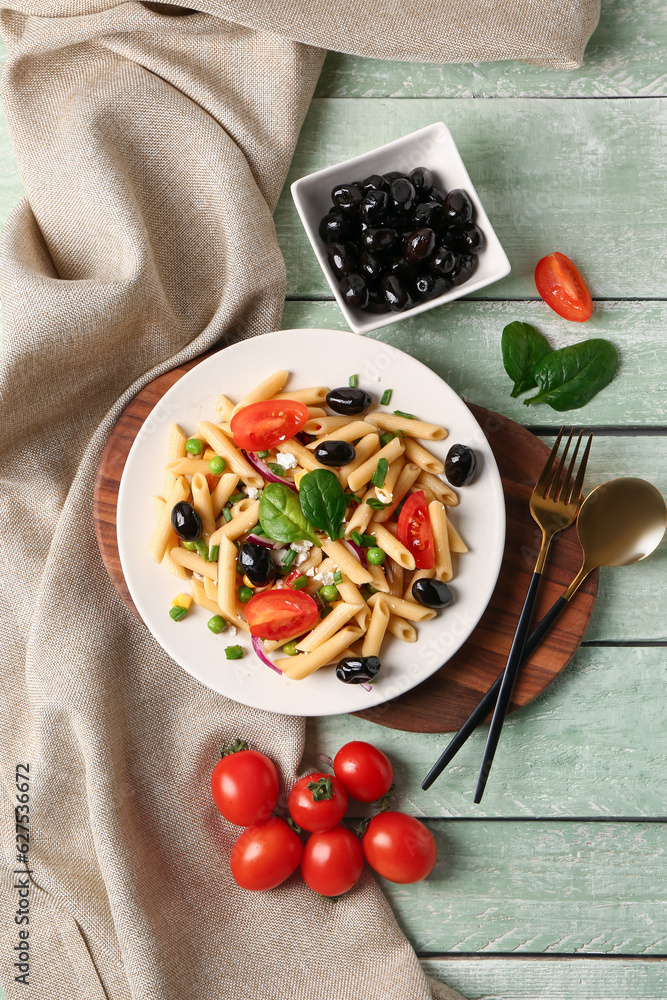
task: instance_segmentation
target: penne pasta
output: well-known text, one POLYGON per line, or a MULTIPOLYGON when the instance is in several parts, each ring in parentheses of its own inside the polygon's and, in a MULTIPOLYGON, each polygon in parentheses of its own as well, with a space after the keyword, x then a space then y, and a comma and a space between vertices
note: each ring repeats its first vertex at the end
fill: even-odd
POLYGON ((358 558, 340 541, 332 541, 326 538, 322 543, 322 547, 325 553, 331 557, 342 573, 354 583, 360 585, 372 582, 371 574, 364 568, 358 558))
POLYGON ((341 600, 332 605, 333 610, 306 636, 297 643, 297 649, 303 652, 312 652, 336 633, 360 610, 362 605, 347 604, 341 600))
POLYGON ((206 593, 205 589, 202 583, 192 577, 191 582, 191 590, 194 603, 206 609, 213 615, 218 615, 220 611, 217 601, 212 600, 206 593))
POLYGON ((420 473, 420 468, 411 462, 406 462, 399 475, 393 490, 391 505, 383 510, 374 512, 373 521, 376 523, 383 523, 389 520, 392 516, 397 507, 409 491, 410 487, 415 481, 420 473))
POLYGON ((210 537, 215 531, 215 521, 207 478, 199 472, 192 477, 191 486, 193 501, 193 505, 200 517, 202 522, 202 532, 205 537, 210 537))
POLYGON ((238 476, 234 473, 223 473, 211 494, 211 502, 214 518, 218 517, 229 499, 236 491, 238 482, 238 476))
POLYGON ((396 615, 391 614, 387 626, 387 632, 404 642, 413 643, 417 641, 417 631, 411 623, 396 615))
POLYGON ((235 623, 238 617, 236 610, 236 589, 237 551, 235 546, 229 538, 221 536, 219 543, 219 553, 217 567, 217 589, 218 607, 226 619, 235 623))
POLYGON ((283 370, 273 373, 256 386, 239 401, 234 407, 232 412, 232 416, 242 408, 252 403, 277 398, 276 394, 283 388, 289 376, 289 371, 283 370))
MULTIPOLYGON (((173 547, 178 546, 178 537, 172 529, 172 536, 168 542, 166 551, 162 561, 164 568, 173 575, 180 579, 188 579, 188 574, 185 568, 172 560, 170 550, 173 547)), ((166 501, 160 497, 154 497, 154 507, 158 520, 162 514, 166 506, 166 501)))
POLYGON ((413 570, 415 567, 414 555, 383 525, 372 521, 367 532, 374 536, 379 547, 396 563, 408 570, 413 570))
POLYGON ((330 661, 340 657, 340 652, 361 636, 361 630, 355 627, 347 626, 319 646, 317 650, 307 653, 300 653, 295 656, 282 658, 273 662, 290 679, 299 680, 303 679, 330 661))
MULTIPOLYGON (((168 447, 168 463, 186 457, 186 452, 185 448, 186 436, 180 428, 176 424, 172 424, 170 430, 170 435, 168 447)), ((181 472, 175 472, 168 471, 165 476, 164 491, 164 496, 167 498, 181 472)))
POLYGON ((198 430, 202 438, 213 448, 215 452, 226 460, 229 467, 248 487, 260 488, 264 486, 264 481, 261 475, 257 473, 229 438, 222 432, 220 428, 208 421, 201 421, 198 425, 198 430))
POLYGON ((278 399, 285 399, 294 400, 308 406, 312 405, 319 406, 326 403, 326 397, 329 390, 326 386, 320 386, 276 394, 271 398, 278 399))
POLYGON ((417 442, 414 438, 406 437, 404 444, 406 457, 421 469, 432 474, 444 473, 444 464, 425 448, 417 442))
POLYGON ((459 501, 457 494, 445 483, 437 477, 429 473, 421 471, 417 481, 420 486, 428 489, 444 504, 450 506, 454 506, 458 505, 459 501))
POLYGON ((393 614, 411 621, 427 621, 435 617, 436 612, 411 601, 399 598, 391 594, 375 594, 368 601, 369 606, 373 607, 379 597, 386 602, 389 609, 393 614))
POLYGON ((187 482, 183 477, 179 477, 176 481, 166 500, 165 506, 159 519, 149 546, 149 551, 152 557, 157 563, 161 563, 163 559, 173 535, 173 529, 171 523, 171 513, 175 504, 188 499, 190 495, 190 488, 187 482))
POLYGON ((374 595, 376 599, 373 608, 367 631, 362 645, 361 654, 363 657, 372 656, 378 656, 387 628, 389 622, 390 614, 384 595, 374 595))
POLYGON ((373 432, 364 436, 355 447, 355 458, 349 463, 343 466, 339 470, 339 478, 344 488, 348 486, 349 475, 357 469, 369 459, 372 454, 376 452, 379 447, 379 438, 377 433, 373 432))
POLYGON ((403 591, 404 579, 405 573, 403 567, 389 558, 387 569, 387 577, 389 581, 389 592, 396 596, 403 596, 403 591))
MULTIPOLYGON (((298 463, 307 471, 312 471, 316 469, 328 469, 325 465, 321 464, 306 447, 293 438, 278 445, 276 449, 279 452, 292 455, 296 458, 298 463)), ((329 467, 328 471, 335 471, 329 467)))
POLYGON ((313 450, 320 444, 325 441, 332 440, 337 440, 351 442, 357 439, 362 439, 367 435, 372 434, 377 437, 377 430, 373 425, 361 420, 356 420, 338 428, 310 443, 306 446, 308 450, 313 450))
POLYGON ((303 429, 306 433, 313 434, 327 434, 356 420, 356 417, 336 416, 326 416, 316 419, 312 418, 307 421, 303 429))
POLYGON ((344 578, 343 582, 337 585, 339 595, 347 604, 361 604, 360 609, 355 616, 357 623, 362 630, 365 631, 370 617, 370 611, 360 592, 354 583, 349 580, 344 578))
POLYGON ((412 587, 415 582, 420 579, 432 579, 435 575, 435 567, 427 569, 417 569, 412 575, 403 594, 403 600, 412 600, 412 587))
POLYGON ((171 557, 174 562, 204 577, 208 576, 215 580, 217 573, 217 565, 215 562, 211 563, 205 561, 196 552, 187 550, 181 547, 175 546, 170 551, 171 557))
POLYGON ((385 593, 390 591, 390 587, 384 572, 381 566, 369 564, 368 569, 372 578, 372 586, 377 590, 385 593))
POLYGON ((452 565, 447 528, 447 519, 444 505, 438 501, 433 501, 428 507, 429 517, 433 533, 435 552, 435 574, 438 579, 444 582, 449 582, 452 578, 452 565))
POLYGON ((182 475, 191 477, 197 473, 205 475, 209 470, 208 461, 190 457, 185 457, 176 459, 167 463, 164 468, 166 473, 177 477, 182 475))
POLYGON ((442 426, 383 412, 374 412, 365 414, 365 419, 385 431, 403 431, 407 436, 429 440, 442 440, 447 437, 448 433, 442 426))
POLYGON ((400 439, 396 437, 373 455, 365 462, 351 473, 348 478, 348 486, 355 492, 369 482, 375 472, 378 462, 381 458, 385 458, 389 464, 400 456, 404 451, 404 447, 400 439))
POLYGON ((447 530, 450 549, 453 552, 460 554, 468 552, 469 550, 467 546, 456 529, 454 527, 449 516, 447 516, 447 530))
POLYGON ((315 418, 322 418, 327 416, 327 411, 321 407, 317 406, 308 407, 309 416, 309 420, 313 420, 315 418))
POLYGON ((352 531, 357 530, 362 534, 366 532, 367 527, 374 513, 373 508, 366 503, 366 499, 376 498, 376 491, 373 486, 363 495, 362 502, 353 512, 351 517, 345 526, 345 535, 350 535, 352 531))
POLYGON ((216 401, 216 411, 224 422, 228 423, 231 419, 234 409, 234 404, 223 394, 219 394, 216 401))
POLYGON ((247 499, 232 506, 232 520, 223 524, 213 532, 209 540, 210 546, 220 544, 221 538, 225 537, 233 541, 239 538, 257 524, 259 512, 259 501, 247 499))

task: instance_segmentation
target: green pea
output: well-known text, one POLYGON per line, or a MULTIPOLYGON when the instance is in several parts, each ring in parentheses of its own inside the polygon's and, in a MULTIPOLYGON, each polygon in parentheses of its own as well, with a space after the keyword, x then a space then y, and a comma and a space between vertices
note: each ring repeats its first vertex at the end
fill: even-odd
POLYGON ((198 455, 202 454, 205 445, 201 439, 191 438, 186 441, 185 446, 186 452, 192 455, 198 455))
POLYGON ((396 435, 395 433, 391 432, 386 432, 380 436, 380 442, 383 447, 387 445, 396 435))
POLYGON ((208 620, 207 625, 211 632, 218 634, 224 630, 227 626, 227 621, 219 615, 215 615, 208 620))
POLYGON ((378 547, 374 546, 366 549, 366 555, 368 562, 372 565, 380 565, 385 561, 386 555, 384 551, 378 547))
POLYGON ((181 540, 182 547, 189 551, 196 551, 196 545, 194 541, 189 541, 181 540))
POLYGON ((237 593, 238 598, 241 603, 247 603, 252 597, 254 593, 253 589, 247 586, 243 585, 238 588, 237 593))
POLYGON ((229 646, 225 648, 225 652, 227 660, 238 659, 243 658, 243 651, 240 645, 236 645, 234 646, 229 646))
POLYGON ((336 600, 339 595, 336 586, 332 585, 325 585, 320 589, 319 593, 322 599, 328 602, 332 602, 336 600))
POLYGON ((292 656, 297 655, 298 652, 295 640, 283 645, 282 649, 284 653, 288 656, 292 656))
POLYGON ((227 464, 225 459, 218 455, 214 455, 209 461, 208 466, 211 473, 215 475, 220 475, 225 469, 227 464))

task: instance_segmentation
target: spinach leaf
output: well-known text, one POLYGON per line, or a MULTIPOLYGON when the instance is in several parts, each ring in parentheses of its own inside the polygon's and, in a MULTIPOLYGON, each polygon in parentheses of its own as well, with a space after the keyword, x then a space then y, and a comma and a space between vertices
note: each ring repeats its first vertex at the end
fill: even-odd
POLYGON ((274 540, 287 543, 306 539, 321 548, 321 544, 301 509, 298 495, 286 485, 278 483, 270 483, 262 492, 259 509, 259 520, 263 532, 274 540))
POLYGON ((547 403, 554 409, 561 412, 581 407, 587 403, 614 378, 618 365, 617 351, 611 343, 603 339, 592 339, 551 352, 536 366, 534 374, 539 393, 523 401, 527 406, 536 403, 547 403))
POLYGON ((514 385, 511 396, 515 397, 528 390, 534 388, 537 384, 534 377, 534 370, 536 366, 551 350, 546 338, 533 327, 526 323, 516 321, 506 326, 503 331, 501 342, 503 361, 506 372, 513 381, 514 385))
POLYGON ((339 537, 348 502, 347 497, 337 477, 332 471, 317 469, 302 476, 299 485, 299 498, 302 510, 310 522, 317 528, 327 533, 333 541, 339 537))

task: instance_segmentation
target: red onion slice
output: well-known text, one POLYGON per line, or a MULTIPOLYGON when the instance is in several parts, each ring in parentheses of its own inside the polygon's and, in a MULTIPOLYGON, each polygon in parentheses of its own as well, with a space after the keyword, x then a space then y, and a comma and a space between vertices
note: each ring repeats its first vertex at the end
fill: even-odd
POLYGON ((277 476, 269 469, 268 465, 253 452, 241 451, 252 466, 264 477, 267 482, 276 483, 280 483, 286 485, 293 490, 297 492, 297 487, 293 481, 286 478, 277 476))
POLYGON ((344 539, 343 544, 347 546, 360 561, 364 568, 367 568, 367 562, 366 555, 363 549, 354 542, 349 539, 344 539))
POLYGON ((282 671, 268 658, 261 646, 262 640, 255 636, 251 636, 252 645, 255 652, 259 659, 277 673, 282 675, 282 671))
POLYGON ((274 541, 266 537, 253 534, 249 534, 246 540, 261 547, 274 550, 280 549, 285 547, 284 543, 274 541))
POLYGON ((359 686, 365 690, 368 691, 372 691, 372 687, 370 683, 366 682, 362 682, 359 686))

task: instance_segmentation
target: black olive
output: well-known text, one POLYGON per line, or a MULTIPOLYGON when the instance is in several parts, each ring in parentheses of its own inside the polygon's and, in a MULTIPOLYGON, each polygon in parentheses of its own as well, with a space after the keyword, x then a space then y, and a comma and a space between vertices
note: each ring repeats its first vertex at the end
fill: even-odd
POLYGON ((429 261, 430 269, 440 275, 449 276, 456 266, 456 258, 453 252, 445 247, 439 247, 429 261))
POLYGON ((319 235, 328 243, 339 243, 344 242, 350 238, 354 232, 354 227, 352 221, 341 212, 330 212, 321 221, 319 227, 319 235))
POLYGON ((413 283, 415 298, 422 301, 427 301, 437 297, 443 294, 451 287, 444 277, 428 272, 417 277, 413 283))
POLYGON ((434 186, 431 191, 429 196, 431 200, 435 201, 442 205, 446 197, 446 192, 441 188, 437 186, 434 186))
POLYGON ((448 276, 453 285, 460 285, 467 281, 472 275, 477 267, 479 259, 477 255, 467 254, 457 256, 456 265, 452 272, 448 276))
POLYGON ((389 210, 389 198, 386 191, 373 189, 366 193, 360 205, 359 214, 362 223, 366 223, 370 226, 377 226, 385 222, 387 218, 389 210))
POLYGON ((340 184, 333 188, 331 196, 333 202, 337 209, 346 213, 355 211, 360 204, 363 196, 360 188, 353 184, 340 184))
POLYGON ((440 227, 444 221, 442 205, 432 200, 428 200, 415 207, 412 217, 416 228, 427 227, 435 229, 440 227))
POLYGON ((341 387, 330 390, 326 397, 328 407, 338 413, 355 415, 361 413, 371 405, 372 401, 372 397, 370 393, 360 388, 348 387, 341 387))
POLYGON ((369 303, 367 307, 367 311, 377 314, 389 312, 389 310, 382 293, 376 289, 371 289, 369 295, 369 303))
POLYGON ((394 180, 401 179, 407 179, 403 173, 396 171, 390 171, 382 176, 389 186, 394 180))
POLYGON ((393 205, 396 210, 405 212, 409 212, 413 209, 416 199, 415 189, 411 182, 406 177, 399 177, 391 182, 390 187, 390 198, 393 205))
POLYGON ((415 600, 420 604, 428 608, 436 610, 448 607, 453 602, 453 596, 449 587, 441 581, 436 579, 431 579, 423 578, 416 581, 412 586, 412 594, 415 600))
POLYGON ((369 251, 363 251, 360 258, 360 272, 367 281, 378 281, 382 274, 386 263, 379 257, 369 251))
POLYGON ((473 223, 473 215, 474 211, 472 203, 466 192, 461 189, 453 189, 447 195, 443 204, 443 209, 445 218, 450 224, 458 226, 465 226, 473 223))
POLYGON ((406 260, 412 263, 421 263, 426 260, 432 253, 435 247, 435 234, 433 230, 429 228, 423 228, 415 230, 409 234, 404 243, 404 252, 406 260))
POLYGON ((453 486, 460 487, 468 485, 472 480, 475 474, 477 461, 474 450, 468 446, 460 444, 455 444, 449 449, 445 464, 445 472, 448 480, 453 486))
POLYGON ((338 279, 355 270, 357 265, 357 251, 353 244, 349 243, 331 243, 327 250, 327 255, 330 267, 334 274, 338 279))
POLYGON ((389 274, 384 277, 381 282, 381 289, 384 295, 385 300, 390 309, 395 312, 402 311, 410 307, 413 303, 407 288, 396 274, 389 274))
POLYGON ((385 253, 389 251, 394 247, 398 240, 398 234, 394 228, 382 227, 384 228, 369 228, 362 233, 362 244, 364 248, 375 253, 385 253))
POLYGON ((368 303, 369 297, 369 293, 367 285, 363 277, 357 273, 352 273, 343 276, 340 282, 340 287, 343 298, 346 304, 351 307, 363 309, 368 303))
POLYGON ((314 456, 321 464, 336 467, 341 467, 348 464, 354 460, 356 454, 354 446, 350 442, 331 440, 329 441, 324 441, 317 446, 314 451, 314 456))
POLYGON ((448 244, 458 253, 463 254, 478 254, 485 248, 485 239, 484 235, 477 225, 471 225, 464 228, 451 230, 447 235, 446 240, 448 244))
POLYGON ((371 190, 381 190, 386 191, 388 187, 387 181, 380 174, 371 174, 361 182, 361 189, 366 193, 371 190))
POLYGON ((238 554, 238 564, 242 573, 246 575, 251 582, 257 586, 263 586, 273 581, 276 576, 276 567, 269 550, 255 543, 246 542, 241 545, 238 554))
POLYGON ((375 678, 381 666, 379 658, 375 656, 367 657, 348 657, 340 660, 336 668, 336 677, 343 682, 352 684, 369 683, 375 678))
POLYGON ((171 522, 173 529, 180 539, 187 541, 193 541, 200 537, 202 532, 202 522, 200 516, 192 505, 185 501, 181 501, 172 507, 171 518, 171 522))
POLYGON ((424 167, 417 167, 409 173, 409 178, 417 193, 421 195, 428 195, 433 187, 434 180, 431 171, 424 167))
POLYGON ((406 284, 415 278, 416 274, 415 268, 401 255, 394 258, 390 261, 389 272, 385 271, 385 273, 391 273, 395 275, 402 284, 406 284))

